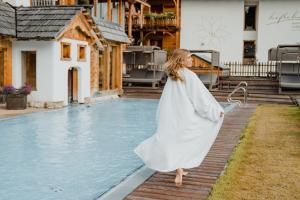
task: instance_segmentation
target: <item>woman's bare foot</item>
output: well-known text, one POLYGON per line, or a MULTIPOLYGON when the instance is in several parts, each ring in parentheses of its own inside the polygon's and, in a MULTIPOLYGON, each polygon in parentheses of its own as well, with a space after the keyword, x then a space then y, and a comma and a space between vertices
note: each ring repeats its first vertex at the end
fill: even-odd
POLYGON ((176 186, 179 187, 183 184, 182 183, 183 170, 180 168, 176 170, 176 176, 174 181, 176 186))
POLYGON ((185 176, 189 173, 185 171, 183 171, 182 175, 185 176))

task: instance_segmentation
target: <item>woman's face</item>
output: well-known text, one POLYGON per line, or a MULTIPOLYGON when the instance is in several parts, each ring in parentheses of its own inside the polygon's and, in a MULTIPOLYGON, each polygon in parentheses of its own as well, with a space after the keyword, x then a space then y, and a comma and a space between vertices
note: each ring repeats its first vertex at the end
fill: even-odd
POLYGON ((192 67, 192 60, 193 62, 191 55, 192 54, 188 54, 183 65, 186 67, 192 67))

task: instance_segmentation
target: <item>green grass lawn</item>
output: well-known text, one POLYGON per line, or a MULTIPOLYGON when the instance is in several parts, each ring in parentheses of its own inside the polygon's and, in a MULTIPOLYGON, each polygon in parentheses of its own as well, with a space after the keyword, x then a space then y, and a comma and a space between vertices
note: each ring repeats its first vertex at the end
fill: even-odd
POLYGON ((300 199, 300 110, 297 106, 277 105, 268 104, 259 106, 245 129, 240 141, 234 153, 230 159, 227 168, 214 187, 212 192, 207 200, 226 200, 259 199, 281 200, 285 199, 289 200, 296 199, 300 199))

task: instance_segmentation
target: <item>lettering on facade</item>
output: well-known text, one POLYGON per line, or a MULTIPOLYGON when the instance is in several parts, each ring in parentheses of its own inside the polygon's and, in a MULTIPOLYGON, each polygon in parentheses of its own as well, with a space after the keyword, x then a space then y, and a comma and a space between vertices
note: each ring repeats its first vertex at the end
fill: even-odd
POLYGON ((289 23, 290 27, 291 27, 291 31, 300 31, 300 13, 297 9, 296 11, 288 12, 281 12, 283 13, 276 12, 272 12, 272 14, 268 17, 266 25, 278 25, 284 23, 289 23))

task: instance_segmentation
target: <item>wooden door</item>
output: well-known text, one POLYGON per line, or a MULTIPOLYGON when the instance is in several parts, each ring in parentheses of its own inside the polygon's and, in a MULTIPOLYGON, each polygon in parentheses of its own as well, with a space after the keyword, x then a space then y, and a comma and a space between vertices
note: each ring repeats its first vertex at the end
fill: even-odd
POLYGON ((1 50, 0 48, 0 87, 3 87, 4 85, 4 50, 1 50))
POLYGON ((78 102, 78 70, 74 68, 72 68, 68 70, 68 102, 70 103, 74 103, 78 102))

